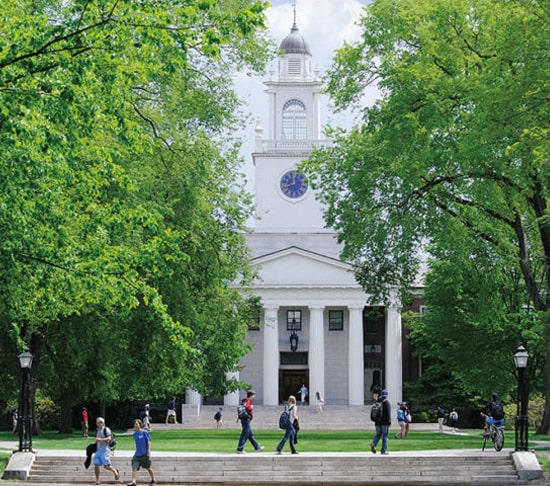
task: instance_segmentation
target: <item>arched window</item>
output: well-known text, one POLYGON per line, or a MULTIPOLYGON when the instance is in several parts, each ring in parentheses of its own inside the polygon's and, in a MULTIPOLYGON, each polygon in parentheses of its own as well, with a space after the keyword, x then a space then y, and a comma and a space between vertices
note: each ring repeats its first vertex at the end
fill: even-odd
POLYGON ((283 119, 282 123, 283 129, 283 135, 285 139, 304 140, 307 138, 307 119, 306 108, 303 102, 297 99, 290 99, 284 104, 282 113, 283 119))

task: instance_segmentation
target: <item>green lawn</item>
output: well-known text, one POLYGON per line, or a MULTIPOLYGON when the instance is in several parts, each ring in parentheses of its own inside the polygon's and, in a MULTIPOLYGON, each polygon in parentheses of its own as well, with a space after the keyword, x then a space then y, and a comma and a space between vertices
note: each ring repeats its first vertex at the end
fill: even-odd
MULTIPOLYGON (((153 450, 162 451, 195 452, 220 452, 229 453, 235 451, 239 435, 239 430, 213 430, 183 430, 155 431, 151 433, 153 450)), ((483 439, 481 430, 471 430, 461 434, 441 434, 430 431, 412 431, 405 440, 394 439, 391 432, 389 449, 396 451, 433 450, 444 449, 481 449, 483 439)), ((313 452, 356 452, 367 451, 374 431, 300 431, 297 450, 313 452)), ((70 436, 53 432, 46 432, 41 436, 33 437, 33 448, 38 449, 84 449, 93 439, 84 439, 76 432, 70 436)), ((266 451, 274 451, 283 434, 279 431, 268 431, 260 430, 255 432, 257 441, 264 446, 266 451)), ((116 432, 117 450, 134 450, 134 443, 130 433, 116 432)), ((0 432, 0 441, 8 440, 13 441, 14 437, 9 433, 0 432)), ((513 445, 513 432, 508 430, 505 447, 513 445)), ((539 436, 535 439, 532 435, 530 445, 535 446, 537 440, 550 440, 550 438, 539 436)), ((251 450, 250 443, 245 448, 251 450)))

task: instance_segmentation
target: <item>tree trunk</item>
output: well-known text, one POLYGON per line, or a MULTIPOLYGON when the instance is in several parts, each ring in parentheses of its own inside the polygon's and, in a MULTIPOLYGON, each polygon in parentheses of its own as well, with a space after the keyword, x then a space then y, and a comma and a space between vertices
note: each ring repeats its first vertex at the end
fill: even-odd
POLYGON ((546 369, 545 392, 545 404, 544 413, 539 427, 536 432, 540 434, 548 435, 550 428, 550 372, 549 374, 550 367, 550 327, 547 322, 545 327, 546 331, 545 339, 546 343, 546 369))
POLYGON ((72 406, 69 394, 64 388, 61 393, 61 417, 60 421, 59 430, 62 433, 73 433, 72 414, 72 406))

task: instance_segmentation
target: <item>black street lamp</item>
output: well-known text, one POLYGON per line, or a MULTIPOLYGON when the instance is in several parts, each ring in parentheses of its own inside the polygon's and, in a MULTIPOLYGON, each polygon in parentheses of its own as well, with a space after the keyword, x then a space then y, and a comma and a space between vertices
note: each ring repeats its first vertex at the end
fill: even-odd
POLYGON ((19 364, 21 369, 21 390, 19 404, 19 452, 33 452, 32 447, 32 418, 30 397, 31 371, 33 355, 27 351, 18 355, 19 364))
POLYGON ((517 414, 515 418, 515 451, 528 451, 528 395, 525 380, 525 371, 527 367, 529 355, 521 344, 514 355, 515 366, 518 371, 518 401, 517 414))

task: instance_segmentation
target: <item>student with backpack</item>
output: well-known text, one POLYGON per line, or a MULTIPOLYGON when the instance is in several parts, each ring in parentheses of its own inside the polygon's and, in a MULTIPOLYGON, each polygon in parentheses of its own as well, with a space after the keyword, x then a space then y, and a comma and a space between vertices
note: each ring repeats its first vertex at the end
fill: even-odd
POLYGON ((247 391, 247 397, 243 399, 241 404, 237 409, 238 416, 237 420, 240 420, 242 429, 238 444, 237 451, 238 454, 245 454, 244 447, 247 441, 250 441, 257 453, 265 448, 256 441, 251 425, 251 421, 253 420, 253 406, 252 401, 255 396, 255 392, 252 390, 247 391))
POLYGON ((373 405, 371 411, 371 418, 375 424, 376 433, 374 438, 370 445, 371 452, 375 454, 376 452, 376 447, 380 439, 382 439, 381 455, 387 455, 388 438, 389 430, 391 423, 391 405, 388 399, 388 391, 383 389, 379 398, 373 405))
POLYGON ((218 429, 222 428, 223 424, 223 408, 221 407, 220 406, 217 412, 216 412, 214 416, 214 420, 216 421, 216 428, 218 429))
POLYGON ((496 392, 491 393, 491 400, 486 406, 484 410, 481 414, 485 419, 485 434, 487 435, 489 432, 489 425, 494 425, 498 427, 502 426, 504 422, 504 416, 505 416, 503 407, 496 392))
POLYGON ((452 429, 452 433, 456 433, 456 431, 458 420, 458 414, 455 408, 452 408, 452 409, 449 415, 449 425, 452 429))
POLYGON ((298 418, 296 400, 295 396, 290 395, 288 399, 287 404, 279 420, 279 427, 285 430, 285 434, 276 449, 277 454, 281 454, 285 443, 289 441, 291 452, 293 454, 298 454, 295 447, 295 442, 296 432, 294 423, 297 423, 298 418))
POLYGON ((113 473, 115 482, 120 479, 120 474, 118 470, 112 466, 110 459, 113 440, 113 435, 110 429, 106 426, 105 421, 101 416, 96 419, 97 430, 95 439, 96 449, 95 454, 93 459, 95 476, 96 480, 96 485, 100 484, 99 478, 101 466, 113 473))

